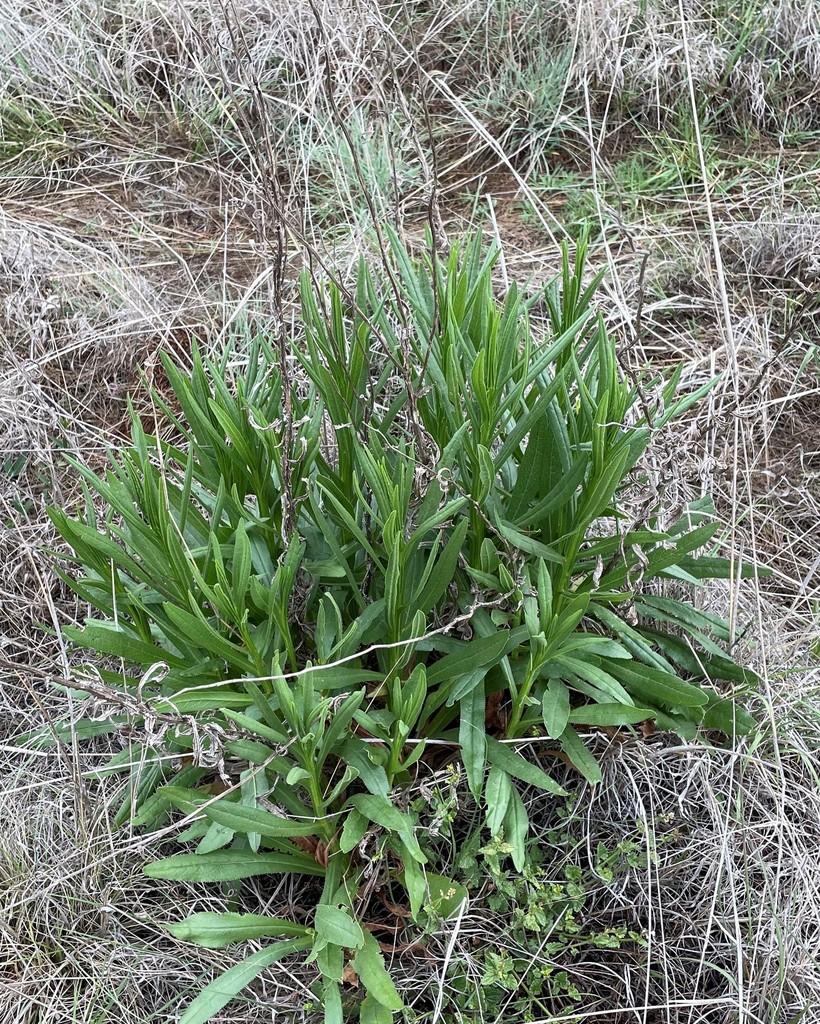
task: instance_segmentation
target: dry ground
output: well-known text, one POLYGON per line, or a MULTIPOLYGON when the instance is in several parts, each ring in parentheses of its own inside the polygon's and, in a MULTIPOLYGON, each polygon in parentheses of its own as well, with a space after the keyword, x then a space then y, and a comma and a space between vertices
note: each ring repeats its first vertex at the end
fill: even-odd
MULTIPOLYGON (((51 571, 48 502, 71 508, 81 495, 67 452, 100 467, 106 445, 123 440, 129 395, 141 408, 160 348, 184 361, 194 338, 216 352, 228 332, 265 330, 277 229, 284 225, 288 260, 287 308, 294 309, 296 271, 305 265, 346 277, 361 252, 378 259, 377 224, 388 219, 419 240, 427 223, 451 240, 472 224, 504 245, 498 284, 515 279, 534 289, 556 271, 559 241, 591 228, 593 268, 609 267, 599 303, 630 367, 684 362, 690 383, 724 372, 709 401, 656 446, 647 470, 671 508, 712 489, 737 559, 759 558, 775 570, 767 581, 714 589, 702 599, 730 615, 744 658, 761 673, 760 738, 730 751, 658 741, 607 753, 604 786, 581 794, 573 819, 580 848, 613 841, 643 823, 641 836, 666 836, 654 858, 592 895, 587 914, 600 925, 625 908, 647 931, 641 957, 595 948, 574 959, 573 976, 585 991, 570 1020, 679 1024, 810 1024, 820 1020, 820 674, 816 666, 820 499, 818 312, 820 209, 820 8, 816 0, 539 0, 455 0, 382 4, 365 0, 0 0, 0 894, 0 1020, 5 1024, 141 1024, 174 1021, 193 992, 231 959, 171 940, 161 922, 221 901, 202 887, 159 888, 139 871, 159 842, 112 827, 108 789, 84 777, 117 741, 67 733, 49 750, 19 743, 24 732, 75 712, 81 695, 50 686, 47 677, 67 678, 78 657, 63 645, 60 627, 85 615, 51 571)), ((430 956, 395 965, 415 1021, 462 1020, 445 966, 454 957, 477 966, 481 944, 505 950, 504 921, 476 904, 449 930, 429 937, 430 956)), ((218 1017, 223 1024, 311 1018, 310 976, 297 966, 266 973, 251 994, 218 1017)), ((503 1003, 486 1020, 527 1019, 503 1003)), ((273 905, 300 895, 279 889, 259 894, 273 905)))

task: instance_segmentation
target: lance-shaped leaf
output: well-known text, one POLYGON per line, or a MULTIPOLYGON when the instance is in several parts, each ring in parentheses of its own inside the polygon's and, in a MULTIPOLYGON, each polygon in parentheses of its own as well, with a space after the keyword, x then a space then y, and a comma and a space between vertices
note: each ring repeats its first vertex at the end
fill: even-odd
POLYGON ((311 939, 293 939, 282 941, 274 945, 262 949, 220 975, 195 998, 179 1020, 179 1024, 204 1024, 243 990, 266 968, 276 963, 292 953, 303 951, 310 947, 311 939))
POLYGON ((271 852, 257 853, 252 850, 229 849, 203 854, 178 854, 144 866, 143 873, 149 877, 169 880, 195 882, 209 882, 232 881, 266 874, 297 873, 321 876, 325 871, 315 860, 304 853, 295 849, 293 853, 271 852))
POLYGON ((512 745, 502 743, 489 735, 486 740, 486 753, 487 761, 504 771, 509 775, 537 788, 542 789, 555 795, 566 796, 566 791, 539 767, 521 756, 512 745))
POLYGON ((368 994, 386 1008, 397 1011, 403 1009, 403 1003, 385 966, 384 959, 377 941, 368 931, 363 934, 363 943, 353 959, 353 966, 368 994))
POLYGON ((224 948, 234 942, 273 937, 279 938, 284 936, 308 938, 312 934, 310 929, 287 920, 258 914, 226 912, 200 912, 192 915, 180 922, 165 926, 176 938, 208 948, 224 948))

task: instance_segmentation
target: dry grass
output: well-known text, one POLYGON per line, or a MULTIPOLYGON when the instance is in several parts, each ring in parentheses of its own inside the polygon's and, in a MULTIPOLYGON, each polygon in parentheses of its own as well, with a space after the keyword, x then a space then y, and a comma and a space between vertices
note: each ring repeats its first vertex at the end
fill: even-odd
MULTIPOLYGON (((173 1021, 190 995, 228 959, 172 941, 160 922, 221 901, 197 886, 161 890, 139 873, 152 845, 107 820, 109 791, 83 778, 117 739, 69 740, 49 752, 15 748, 23 732, 61 717, 77 699, 46 685, 39 673, 64 676, 72 664, 58 631, 84 614, 55 578, 44 549, 55 540, 43 512, 47 501, 70 507, 80 494, 66 451, 99 466, 105 444, 122 436, 127 396, 145 398, 138 375, 164 346, 183 360, 194 336, 214 350, 232 324, 251 330, 268 319, 277 224, 284 224, 288 262, 284 303, 292 308, 294 271, 306 261, 346 277, 359 252, 379 253, 378 223, 390 219, 416 239, 428 217, 451 237, 476 222, 505 244, 501 276, 539 283, 555 272, 557 239, 582 220, 593 226, 593 264, 610 266, 601 308, 623 342, 624 367, 683 360, 691 384, 725 372, 709 403, 656 447, 647 475, 672 508, 712 487, 738 558, 759 557, 776 569, 764 587, 728 585, 702 596, 727 611, 763 680, 760 741, 732 752, 680 745, 665 738, 608 752, 605 784, 579 801, 579 832, 590 851, 638 818, 650 833, 673 835, 650 870, 635 871, 595 893, 590 912, 596 922, 627 912, 647 930, 649 945, 641 958, 594 950, 572 968, 589 994, 578 1006, 578 1020, 678 1024, 781 1024, 820 1021, 820 798, 817 785, 820 718, 814 611, 820 578, 816 279, 820 268, 816 85, 820 64, 820 8, 815 0, 544 2, 450 0, 442 6, 416 2, 218 0, 0 0, 0 583, 0 805, 0 1020, 9 1024, 140 1024, 173 1021)), ((504 947, 503 926, 477 904, 449 931, 429 938, 432 958, 396 965, 417 1020, 433 1023, 450 985, 440 966, 454 955, 479 975, 475 940, 504 947)), ((223 1021, 302 1020, 310 978, 278 970, 217 1019, 223 1021)), ((273 905, 299 899, 298 891, 260 892, 273 905)))

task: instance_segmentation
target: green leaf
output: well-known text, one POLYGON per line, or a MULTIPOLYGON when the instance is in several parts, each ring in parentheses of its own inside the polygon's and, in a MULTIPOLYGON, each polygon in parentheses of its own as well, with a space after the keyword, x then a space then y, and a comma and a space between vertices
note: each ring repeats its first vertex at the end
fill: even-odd
POLYGON ((579 652, 578 656, 598 658, 603 657, 626 660, 631 660, 633 655, 621 644, 615 641, 589 633, 576 633, 561 645, 561 656, 571 652, 579 652))
MULTIPOLYGON (((720 525, 716 522, 704 522, 693 529, 689 529, 676 540, 673 548, 657 546, 648 551, 646 573, 649 578, 662 574, 677 575, 671 571, 690 551, 698 549, 709 542, 720 525)), ((603 577, 600 585, 605 589, 622 586, 629 574, 629 566, 621 559, 619 565, 603 577)), ((690 573, 689 579, 693 578, 690 573)))
POLYGON ((715 385, 720 379, 720 374, 691 393, 680 398, 666 409, 654 422, 653 427, 655 431, 659 430, 669 422, 679 417, 713 389, 715 385))
MULTIPOLYGON (((585 652, 581 651, 582 657, 576 658, 566 656, 562 653, 552 659, 551 665, 558 666, 563 670, 567 670, 571 675, 590 684, 609 696, 616 702, 628 705, 634 703, 626 690, 614 677, 599 667, 599 659, 593 656, 591 661, 584 657, 585 652)), ((567 677, 567 671, 562 672, 562 677, 567 677)))
POLYGON ((574 630, 585 614, 589 605, 589 594, 581 594, 566 602, 564 609, 559 616, 552 621, 548 637, 548 651, 559 651, 564 643, 570 641, 574 630))
POLYGON ((284 818, 260 808, 251 808, 223 800, 219 800, 203 809, 205 814, 212 820, 243 834, 255 833, 267 838, 277 838, 316 835, 320 828, 319 822, 307 823, 284 818))
POLYGON ((317 937, 327 943, 350 949, 360 949, 364 943, 364 933, 360 925, 345 911, 337 907, 321 903, 316 906, 314 927, 317 937))
POLYGON ((487 761, 501 769, 511 776, 538 788, 559 796, 566 796, 567 792, 539 767, 523 758, 512 745, 502 743, 494 738, 487 735, 486 742, 486 751, 487 761))
POLYGON ((448 520, 454 520, 457 514, 467 504, 468 498, 460 497, 448 502, 440 508, 436 508, 438 503, 436 495, 441 496, 441 487, 435 478, 428 487, 423 505, 419 510, 420 521, 408 543, 410 549, 414 549, 429 532, 448 520), (431 511, 429 516, 422 518, 424 512, 435 507, 437 511, 431 511))
POLYGON ((344 951, 340 946, 328 943, 324 940, 317 939, 314 951, 316 965, 323 978, 332 981, 342 981, 344 974, 344 969, 346 958, 344 951))
POLYGON ((290 936, 297 937, 307 937, 311 935, 310 929, 283 919, 255 914, 244 914, 229 912, 199 912, 178 923, 167 925, 167 930, 177 938, 208 948, 223 948, 234 942, 260 938, 290 936))
POLYGON ((423 903, 426 895, 426 884, 424 875, 420 866, 413 858, 400 839, 391 844, 402 861, 403 870, 398 877, 406 889, 409 897, 411 913, 413 920, 418 922, 423 903))
POLYGON ((367 682, 382 682, 383 674, 378 672, 341 666, 330 667, 316 666, 311 666, 310 671, 302 670, 298 678, 309 676, 317 691, 344 690, 353 690, 367 682))
POLYGON ((579 452, 576 457, 571 469, 562 477, 545 497, 534 504, 520 520, 518 526, 528 526, 539 523, 542 530, 549 521, 546 517, 565 506, 573 499, 586 474, 590 459, 589 452, 579 452))
POLYGON ((451 918, 458 912, 462 904, 469 896, 468 890, 464 886, 448 877, 426 872, 425 877, 427 887, 429 894, 429 905, 434 912, 443 919, 451 918))
POLYGON ((507 511, 508 518, 513 522, 517 522, 532 504, 546 496, 570 468, 570 452, 563 436, 567 431, 559 421, 557 403, 554 398, 546 406, 530 432, 525 452, 519 463, 517 481, 511 493, 507 511))
POLYGON ((323 492, 333 505, 337 513, 344 525, 356 539, 373 561, 379 573, 383 577, 386 571, 384 564, 366 536, 345 507, 328 488, 322 481, 318 481, 318 486, 323 492))
MULTIPOLYGON (((509 458, 515 455, 523 439, 537 428, 537 424, 542 421, 563 383, 563 374, 558 374, 546 389, 541 389, 534 404, 524 415, 519 418, 512 430, 508 432, 503 444, 495 456, 495 464, 500 470, 509 458)), ((549 350, 545 349, 538 353, 538 358, 529 368, 525 379, 529 383, 554 360, 555 356, 562 346, 568 345, 576 331, 575 327, 571 332, 560 339, 549 350), (541 364, 541 371, 537 368, 541 364)), ((538 453, 536 445, 534 453, 538 453)))
POLYGON ((63 630, 63 634, 74 643, 102 654, 112 655, 142 665, 151 665, 163 662, 181 667, 185 665, 184 661, 166 651, 145 642, 117 628, 113 623, 90 622, 82 629, 67 625, 63 630))
POLYGON ((546 690, 542 698, 542 716, 547 734, 551 738, 559 738, 563 733, 570 718, 570 696, 569 691, 565 684, 558 679, 550 679, 546 690))
POLYGON ((187 640, 233 665, 241 668, 250 665, 248 653, 238 646, 229 641, 208 624, 205 619, 173 604, 167 602, 162 606, 168 618, 187 640))
POLYGON ((463 644, 458 650, 446 655, 427 669, 428 688, 432 688, 444 683, 452 687, 457 680, 480 669, 487 671, 498 662, 505 653, 521 642, 526 634, 525 629, 519 632, 503 630, 499 630, 492 634, 463 644))
POLYGON ((442 596, 453 579, 469 525, 469 520, 465 518, 456 525, 445 547, 438 557, 433 569, 420 592, 415 595, 411 603, 413 608, 417 608, 427 614, 431 611, 442 596))
POLYGON ((359 777, 371 794, 386 797, 390 787, 384 767, 376 761, 377 752, 371 745, 366 743, 358 736, 350 735, 338 748, 337 753, 346 763, 358 771, 359 777))
POLYGON ((38 749, 46 749, 52 747, 59 742, 70 744, 76 739, 81 741, 105 735, 117 733, 119 725, 126 725, 126 718, 117 716, 106 721, 96 721, 84 719, 71 723, 64 723, 60 722, 37 729, 18 738, 19 743, 34 747, 38 749))
MULTIPOLYGON (((482 695, 486 692, 483 683, 489 669, 485 668, 476 669, 472 672, 462 676, 453 684, 452 688, 447 688, 449 691, 446 702, 447 706, 452 706, 456 703, 459 703, 480 687, 482 695)), ((440 696, 436 703, 441 704, 440 696)))
POLYGON ((244 520, 240 520, 235 533, 232 569, 232 586, 234 603, 238 609, 243 608, 249 584, 252 559, 251 547, 246 530, 244 520))
POLYGON ((655 719, 659 730, 669 732, 675 734, 683 739, 691 741, 695 739, 697 735, 697 725, 690 719, 681 714, 670 713, 659 711, 656 715, 655 719))
POLYGON ((641 634, 608 608, 594 602, 589 608, 589 613, 600 621, 618 637, 621 644, 636 658, 648 665, 653 666, 663 672, 673 672, 671 666, 661 655, 654 651, 641 634))
POLYGON ((361 1003, 359 1019, 359 1024, 392 1024, 393 1020, 393 1011, 379 1003, 374 997, 367 995, 361 1003))
POLYGON ((180 1019, 179 1024, 204 1024, 243 990, 266 968, 281 960, 292 953, 306 950, 310 945, 310 939, 295 939, 283 941, 275 945, 264 948, 223 973, 210 984, 194 999, 180 1019))
POLYGON ((563 563, 561 556, 553 549, 516 529, 512 524, 496 516, 493 520, 493 525, 500 535, 515 548, 526 553, 559 565, 563 563))
MULTIPOLYGON (((250 767, 240 773, 241 782, 240 803, 245 806, 255 807, 259 799, 265 797, 269 789, 268 781, 264 772, 259 772, 250 767)), ((248 844, 254 852, 258 852, 261 845, 261 836, 257 833, 247 833, 248 844)))
POLYGON ((678 559, 674 564, 681 569, 698 579, 739 579, 764 578, 772 575, 772 570, 765 567, 746 562, 740 565, 730 559, 715 557, 704 556, 702 557, 686 557, 678 559))
POLYGON ((324 984, 323 991, 324 1024, 344 1024, 344 1016, 342 998, 339 983, 334 979, 327 979, 324 984))
POLYGON ((545 562, 539 558, 537 566, 536 581, 537 597, 540 621, 545 632, 548 631, 553 615, 553 592, 551 576, 545 562))
POLYGON ((634 724, 654 718, 656 712, 645 708, 638 708, 617 703, 586 704, 571 711, 568 718, 569 722, 575 724, 585 724, 603 727, 634 724))
POLYGON ((185 693, 157 702, 155 706, 157 711, 168 714, 178 713, 189 714, 209 710, 217 710, 248 707, 253 701, 249 695, 242 693, 231 692, 225 689, 212 689, 202 693, 192 692, 185 693))
POLYGON ((707 691, 708 703, 702 721, 703 728, 718 730, 731 739, 740 736, 755 735, 758 730, 757 724, 752 716, 741 706, 730 698, 722 698, 707 691))
POLYGON ((513 786, 510 800, 504 820, 504 839, 512 848, 511 856, 516 870, 523 871, 526 864, 526 841, 529 829, 529 821, 524 804, 517 790, 513 786))
POLYGON ((492 766, 488 774, 484 791, 484 799, 487 807, 486 826, 492 835, 499 835, 510 802, 513 785, 508 774, 496 766, 492 766))
POLYGON ((483 685, 478 685, 460 700, 459 742, 461 747, 461 754, 470 790, 475 798, 479 798, 483 785, 486 749, 485 711, 486 707, 485 693, 483 685))
POLYGON ((742 667, 726 655, 710 656, 693 649, 684 639, 643 626, 640 631, 646 639, 662 649, 668 657, 688 673, 695 676, 703 676, 710 681, 723 680, 754 686, 759 684, 759 678, 753 670, 742 667))
POLYGON ((647 666, 613 661, 608 664, 608 671, 625 686, 628 691, 639 700, 652 704, 658 703, 666 707, 698 708, 707 704, 708 698, 700 688, 673 675, 647 666))
POLYGON ((366 692, 363 688, 350 694, 337 708, 322 740, 317 756, 318 765, 323 765, 327 757, 333 754, 338 754, 343 736, 349 733, 350 722, 365 698, 366 692))
POLYGON ((374 998, 383 1006, 390 1010, 402 1010, 403 1003, 385 966, 383 957, 378 942, 369 932, 364 932, 364 945, 357 952, 352 962, 357 973, 369 996, 374 998))
POLYGON ((602 776, 599 764, 590 752, 578 734, 572 726, 568 725, 561 738, 561 746, 574 766, 589 783, 593 785, 601 782, 602 776))
POLYGON ((298 873, 322 876, 325 870, 310 856, 294 849, 293 853, 267 852, 256 853, 251 850, 230 849, 206 854, 180 854, 143 866, 143 873, 149 877, 176 881, 205 882, 232 881, 260 875, 283 873, 298 873))
MULTIPOLYGON (((644 595, 634 603, 636 611, 641 615, 678 626, 694 635, 710 634, 727 643, 731 641, 731 634, 726 621, 722 618, 694 608, 685 601, 654 595, 644 595)), ((717 649, 711 653, 720 654, 717 649)))
MULTIPOLYGON (((241 726, 246 730, 262 737, 277 745, 288 743, 288 737, 284 729, 277 729, 272 727, 271 722, 265 723, 242 713, 236 713, 226 709, 226 716, 241 726)), ((264 709, 270 716, 270 708, 265 705, 264 709)), ((249 695, 251 703, 255 702, 253 696, 249 695)))
MULTIPOLYGON (((137 579, 144 577, 142 567, 129 555, 123 546, 95 528, 77 520, 69 519, 60 509, 48 508, 47 514, 61 535, 90 567, 102 561, 121 568, 137 579)), ((86 476, 87 471, 83 474, 104 497, 114 498, 114 492, 107 487, 103 481, 92 476, 86 476)), ((82 470, 78 463, 75 468, 82 470)))
POLYGON ((225 847, 233 840, 235 833, 230 829, 216 823, 212 822, 203 838, 200 842, 197 848, 197 854, 205 854, 225 847))
POLYGON ((623 478, 629 456, 629 450, 625 448, 615 453, 609 452, 608 460, 597 478, 591 480, 583 492, 580 506, 577 512, 578 524, 586 526, 602 515, 611 502, 623 478))
POLYGON ((368 818, 355 808, 351 808, 343 827, 339 842, 339 849, 344 853, 349 853, 360 843, 367 831, 369 823, 368 818))
POLYGON ((201 790, 192 788, 186 788, 177 785, 169 784, 160 788, 157 793, 167 804, 171 804, 181 810, 187 815, 195 813, 209 798, 207 794, 201 790))
POLYGON ((427 859, 421 850, 414 833, 414 819, 408 814, 401 811, 392 804, 388 798, 369 794, 356 794, 350 798, 349 803, 368 819, 386 829, 399 835, 413 857, 419 863, 426 863, 427 859))

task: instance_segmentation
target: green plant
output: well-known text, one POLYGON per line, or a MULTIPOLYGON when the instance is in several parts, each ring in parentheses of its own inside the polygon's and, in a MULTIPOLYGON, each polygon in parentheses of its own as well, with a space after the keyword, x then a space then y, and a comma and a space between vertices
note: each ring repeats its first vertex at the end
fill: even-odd
POLYGON ((409 798, 442 743, 458 754, 471 792, 518 871, 525 865, 528 819, 516 781, 563 795, 557 782, 517 750, 515 741, 547 736, 592 785, 602 776, 577 728, 626 728, 647 720, 691 738, 699 726, 733 735, 755 728, 745 711, 710 685, 719 679, 750 686, 755 679, 723 653, 727 625, 674 594, 674 588, 734 572, 727 559, 695 553, 713 543, 718 526, 709 500, 697 501, 665 530, 658 509, 634 525, 624 508, 636 464, 656 431, 688 409, 710 386, 679 398, 680 373, 657 386, 658 408, 648 409, 641 389, 620 375, 613 344, 591 306, 600 276, 585 284, 585 242, 546 293, 552 333, 537 344, 529 332, 526 302, 513 287, 501 305, 493 297, 492 263, 477 239, 445 260, 414 262, 388 228, 393 263, 383 277, 361 265, 354 294, 302 282, 302 333, 289 349, 302 371, 294 378, 285 346, 257 337, 241 374, 230 354, 213 363, 195 353, 190 374, 164 360, 173 399, 155 396, 172 433, 150 437, 134 414, 132 447, 114 452, 104 478, 77 463, 86 485, 85 508, 73 516, 55 507, 50 514, 78 571, 59 574, 97 613, 65 636, 104 659, 97 675, 127 712, 162 727, 163 742, 130 743, 103 771, 129 780, 117 820, 154 829, 176 809, 187 816, 179 841, 199 846, 148 866, 151 877, 216 882, 286 871, 322 879, 314 916, 305 923, 248 913, 200 913, 169 927, 175 935, 213 948, 248 939, 277 938, 207 987, 181 1018, 185 1024, 206 1020, 266 967, 289 953, 308 951, 322 978, 318 992, 329 1023, 350 1013, 344 971, 355 970, 365 994, 357 1009, 365 1024, 387 1021, 403 1005, 366 920, 373 869, 403 898, 414 921, 452 914, 468 893, 459 883, 437 875, 409 798))
POLYGON ((568 1012, 588 994, 583 989, 588 958, 595 949, 622 950, 628 956, 647 945, 641 924, 627 902, 616 902, 614 913, 600 914, 601 896, 615 880, 631 872, 645 872, 649 861, 657 863, 656 847, 674 842, 677 834, 666 819, 658 820, 659 830, 640 821, 624 824, 621 838, 595 844, 592 857, 587 843, 588 829, 585 810, 574 795, 550 809, 550 828, 539 831, 527 844, 526 860, 521 872, 511 866, 504 837, 496 834, 487 844, 475 830, 459 843, 453 871, 455 877, 471 891, 481 890, 485 927, 466 963, 463 957, 451 965, 447 977, 447 1012, 470 1015, 470 1021, 510 1018, 523 1021, 556 1017, 568 1012))

